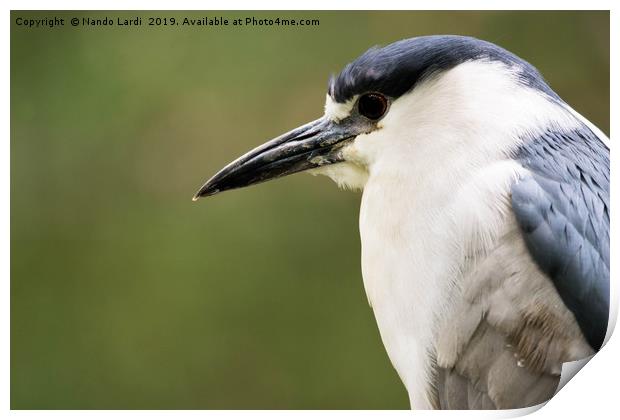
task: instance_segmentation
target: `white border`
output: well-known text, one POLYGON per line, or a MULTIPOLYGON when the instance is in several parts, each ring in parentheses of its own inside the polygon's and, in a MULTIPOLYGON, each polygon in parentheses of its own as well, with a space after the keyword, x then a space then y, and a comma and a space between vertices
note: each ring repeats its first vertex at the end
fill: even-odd
MULTIPOLYGON (((98 1, 83 2, 72 0, 53 2, 53 7, 46 1, 8 1, 4 22, 6 27, 2 34, 2 57, 9 57, 10 37, 10 10, 72 9, 97 10, 204 10, 253 10, 257 9, 274 10, 403 10, 407 9, 420 10, 611 10, 611 133, 615 133, 618 128, 618 68, 618 29, 619 23, 617 1, 590 0, 586 2, 534 0, 509 1, 485 0, 463 1, 455 0, 433 1, 405 1, 383 0, 379 2, 364 0, 341 2, 330 0, 304 0, 293 3, 269 0, 257 2, 242 0, 234 2, 220 0, 209 2, 178 0, 173 2, 155 1, 98 1)), ((619 399, 616 381, 620 373, 618 357, 620 346, 618 337, 612 337, 603 350, 541 410, 529 415, 533 419, 558 418, 567 419, 608 418, 618 411, 615 402, 619 399)), ((112 415, 121 418, 146 418, 150 419, 177 418, 213 418, 232 419, 241 416, 249 416, 266 419, 295 417, 300 418, 313 418, 318 415, 334 418, 414 417, 419 418, 468 418, 473 419, 514 417, 517 412, 438 412, 374 411, 157 411, 12 411, 9 415, 26 419, 42 417, 63 419, 82 418, 107 418, 112 415)), ((0 382, 0 400, 3 404, 3 414, 9 410, 10 374, 9 344, 10 264, 10 220, 9 216, 10 170, 9 136, 10 80, 9 65, 2 67, 3 84, 2 119, 4 123, 0 153, 2 179, 0 194, 2 198, 2 222, 0 226, 1 241, 2 299, 2 336, 6 339, 1 349, 3 378, 0 382)), ((618 248, 615 224, 612 220, 611 254, 612 258, 612 316, 617 316, 618 289, 615 285, 616 252, 618 248)), ((612 209, 617 208, 617 170, 617 163, 612 158, 612 209)))

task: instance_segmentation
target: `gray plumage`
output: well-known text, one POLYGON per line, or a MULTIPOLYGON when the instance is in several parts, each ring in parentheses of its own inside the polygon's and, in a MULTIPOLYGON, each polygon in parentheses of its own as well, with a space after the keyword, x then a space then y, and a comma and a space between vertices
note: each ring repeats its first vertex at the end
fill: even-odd
POLYGON ((436 390, 435 401, 439 409, 503 409, 527 407, 544 402, 552 397, 559 382, 562 363, 582 359, 593 353, 592 348, 586 343, 573 315, 565 306, 546 275, 540 271, 529 253, 513 215, 506 214, 506 229, 492 250, 480 255, 472 255, 470 269, 464 276, 462 291, 454 310, 446 319, 440 331, 435 382, 436 390))
POLYGON ((512 194, 513 209, 523 233, 528 249, 539 266, 552 280, 567 307, 573 312, 589 344, 597 351, 601 346, 607 330, 609 307, 609 149, 585 126, 581 129, 567 133, 554 129, 537 139, 525 142, 516 155, 520 163, 532 172, 532 176, 522 180, 513 187, 512 194))

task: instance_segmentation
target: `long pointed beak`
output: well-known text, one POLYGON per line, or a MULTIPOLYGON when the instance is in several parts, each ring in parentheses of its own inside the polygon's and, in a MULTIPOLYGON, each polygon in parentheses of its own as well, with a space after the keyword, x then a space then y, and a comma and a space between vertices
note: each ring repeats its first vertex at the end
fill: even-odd
POLYGON ((313 168, 338 162, 342 160, 340 150, 346 143, 357 135, 355 126, 346 122, 336 123, 323 117, 284 134, 256 148, 227 165, 204 184, 194 196, 194 201, 201 197, 214 195, 224 191, 248 186, 313 168))

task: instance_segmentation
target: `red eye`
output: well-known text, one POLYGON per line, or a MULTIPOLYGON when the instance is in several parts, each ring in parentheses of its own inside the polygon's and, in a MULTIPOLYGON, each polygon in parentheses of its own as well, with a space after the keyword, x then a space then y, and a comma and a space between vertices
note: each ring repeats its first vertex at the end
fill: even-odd
POLYGON ((372 120, 377 120, 383 116, 387 110, 388 106, 388 102, 386 98, 382 95, 377 93, 369 93, 360 97, 358 104, 358 109, 360 114, 372 120))

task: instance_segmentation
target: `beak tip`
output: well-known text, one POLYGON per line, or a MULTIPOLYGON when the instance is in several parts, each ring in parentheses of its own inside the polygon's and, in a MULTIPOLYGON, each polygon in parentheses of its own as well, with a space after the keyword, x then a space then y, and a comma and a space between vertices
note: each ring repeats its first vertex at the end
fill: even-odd
POLYGON ((220 190, 221 189, 204 186, 192 197, 192 201, 195 202, 201 199, 199 198, 212 196, 220 192, 220 190))

